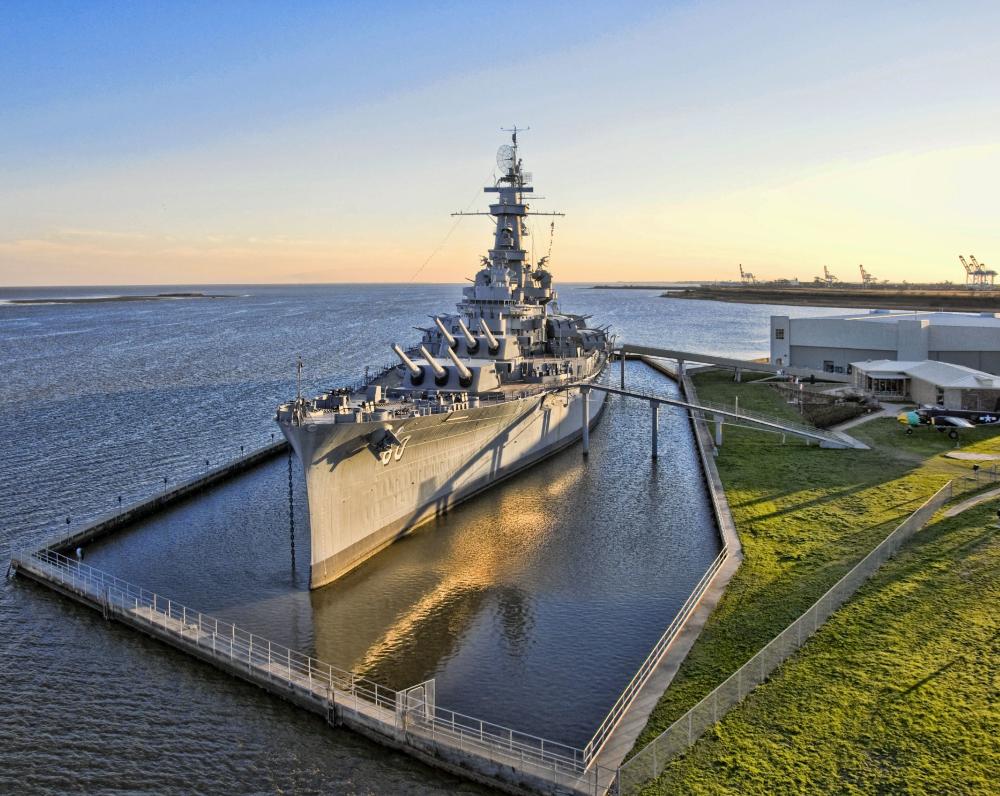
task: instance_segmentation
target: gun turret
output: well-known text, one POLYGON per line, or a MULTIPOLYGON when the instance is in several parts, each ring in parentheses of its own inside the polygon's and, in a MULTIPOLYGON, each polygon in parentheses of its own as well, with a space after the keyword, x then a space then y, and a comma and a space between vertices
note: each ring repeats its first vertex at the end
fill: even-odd
POLYGON ((445 326, 438 316, 433 319, 447 343, 450 349, 456 348, 457 340, 445 326))
POLYGON ((417 386, 423 382, 424 376, 424 369, 420 366, 416 364, 406 355, 398 344, 393 344, 392 347, 393 350, 410 373, 410 381, 412 385, 417 386))
POLYGON ((466 350, 471 355, 475 355, 479 348, 479 342, 473 335, 463 321, 459 318, 458 322, 461 332, 466 342, 466 350))
POLYGON ((430 366, 435 376, 435 384, 438 386, 444 386, 448 380, 448 372, 430 353, 425 346, 420 345, 419 350, 430 366))
POLYGON ((462 363, 455 352, 452 348, 448 348, 447 353, 454 364, 459 376, 459 383, 461 387, 468 388, 472 383, 472 373, 466 365, 462 363))
POLYGON ((497 339, 490 330, 484 318, 480 317, 480 326, 488 342, 489 353, 494 355, 498 353, 499 349, 499 343, 497 339))

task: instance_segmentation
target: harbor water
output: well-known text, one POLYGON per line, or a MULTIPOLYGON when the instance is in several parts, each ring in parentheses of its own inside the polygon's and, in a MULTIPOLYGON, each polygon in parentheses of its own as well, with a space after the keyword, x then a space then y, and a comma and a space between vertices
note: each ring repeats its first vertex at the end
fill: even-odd
MULTIPOLYGON (((583 745, 719 549, 687 422, 677 410, 661 408, 660 459, 650 460, 649 405, 616 397, 592 436, 589 460, 574 446, 429 523, 327 588, 308 591, 308 519, 300 467, 283 456, 85 550, 87 563, 396 688, 435 677, 440 705, 568 744, 583 745)), ((0 483, 0 545, 30 543, 155 490, 271 440, 273 406, 295 393, 295 357, 303 356, 305 392, 346 382, 390 360, 389 343, 410 341, 429 309, 450 310, 460 291, 452 285, 190 287, 4 290, 0 300, 193 290, 231 295, 227 298, 72 304, 0 304, 0 483)), ((0 791, 24 793, 383 793, 486 792, 325 723, 25 581, 6 582, 0 592, 1 670, 8 708, 0 734, 0 791)), ((768 316, 779 308, 658 298, 656 290, 597 290, 564 286, 561 305, 609 324, 626 341, 744 357, 767 353, 768 316)), ((675 385, 638 363, 628 363, 628 379, 637 388, 676 394, 675 385)), ((839 310, 796 310, 798 314, 835 315, 839 310)))

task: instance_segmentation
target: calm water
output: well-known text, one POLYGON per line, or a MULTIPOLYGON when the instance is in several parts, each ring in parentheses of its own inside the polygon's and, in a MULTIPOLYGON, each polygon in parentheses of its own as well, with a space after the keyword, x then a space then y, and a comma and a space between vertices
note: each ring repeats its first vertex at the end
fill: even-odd
MULTIPOLYGON (((329 588, 308 592, 308 520, 300 474, 282 458, 86 551, 90 563, 397 688, 436 676, 439 704, 569 743, 584 743, 718 549, 685 420, 673 412, 661 412, 661 459, 650 461, 648 407, 616 399, 595 432, 589 462, 574 447, 431 523, 329 588)), ((230 299, 36 306, 0 304, 0 543, 33 541, 109 508, 120 494, 128 500, 270 439, 272 407, 294 392, 294 360, 303 355, 307 390, 355 379, 365 366, 383 364, 391 341, 409 341, 430 310, 450 310, 459 290, 453 286, 253 287, 196 288, 238 296, 230 299)), ((301 712, 20 580, 0 589, 1 675, 9 706, 0 729, 0 792, 282 793, 483 792, 325 724, 301 712)), ((565 308, 590 313, 631 342, 739 355, 766 354, 769 315, 776 308, 660 299, 654 291, 598 291, 570 286, 561 291, 565 308)), ((101 288, 0 291, 0 299, 157 291, 101 288)), ((638 364, 629 364, 631 384, 669 392, 674 386, 638 364)))

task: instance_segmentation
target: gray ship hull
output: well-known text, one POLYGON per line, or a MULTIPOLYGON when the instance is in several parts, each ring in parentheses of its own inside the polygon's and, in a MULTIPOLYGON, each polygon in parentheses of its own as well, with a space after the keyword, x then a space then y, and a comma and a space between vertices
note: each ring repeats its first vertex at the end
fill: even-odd
MULTIPOLYGON (((317 588, 336 580, 400 537, 466 499, 579 439, 583 429, 583 400, 578 387, 472 408, 389 421, 358 423, 309 422, 281 427, 304 467, 309 505, 311 536, 311 588, 317 588), (370 442, 389 427, 399 442, 381 450, 370 442)), ((594 425, 604 407, 605 392, 590 391, 588 425, 594 425)))

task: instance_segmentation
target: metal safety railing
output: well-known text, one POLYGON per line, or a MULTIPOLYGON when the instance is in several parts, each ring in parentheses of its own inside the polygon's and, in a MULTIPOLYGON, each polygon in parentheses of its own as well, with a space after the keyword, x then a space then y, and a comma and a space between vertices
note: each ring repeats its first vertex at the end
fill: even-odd
POLYGON ((67 588, 100 608, 109 619, 113 616, 131 624, 149 626, 208 657, 257 679, 274 683, 330 709, 339 706, 383 723, 388 731, 420 737, 524 771, 573 790, 598 796, 611 787, 617 772, 611 768, 587 767, 583 750, 436 706, 433 701, 413 698, 414 689, 396 691, 348 670, 342 669, 150 591, 70 557, 48 549, 37 550, 13 549, 10 556, 15 567, 67 588))
POLYGON ((395 710, 396 692, 355 673, 331 665, 246 630, 224 620, 205 614, 52 550, 15 551, 12 556, 18 567, 42 569, 45 576, 72 588, 100 606, 106 614, 128 615, 132 619, 153 625, 189 643, 211 652, 212 656, 265 672, 268 679, 281 679, 294 688, 321 698, 348 695, 353 700, 360 699, 378 707, 395 710))
POLYGON ((669 761, 685 751, 707 730, 748 695, 757 686, 761 684, 786 660, 889 559, 894 556, 901 546, 930 520, 934 513, 952 497, 953 482, 949 481, 870 552, 797 619, 728 678, 619 768, 618 792, 624 796, 638 792, 642 784, 660 775, 669 761))
POLYGON ((697 607, 702 597, 727 559, 729 554, 725 546, 706 571, 666 630, 658 640, 649 654, 596 730, 584 748, 584 760, 589 763, 595 759, 627 712, 633 701, 654 671, 697 607))
POLYGON ((785 431, 795 433, 802 436, 843 446, 845 441, 843 436, 837 433, 808 424, 788 420, 746 409, 736 404, 728 404, 699 400, 697 408, 710 413, 714 411, 728 414, 745 421, 771 427, 780 427, 785 431))

